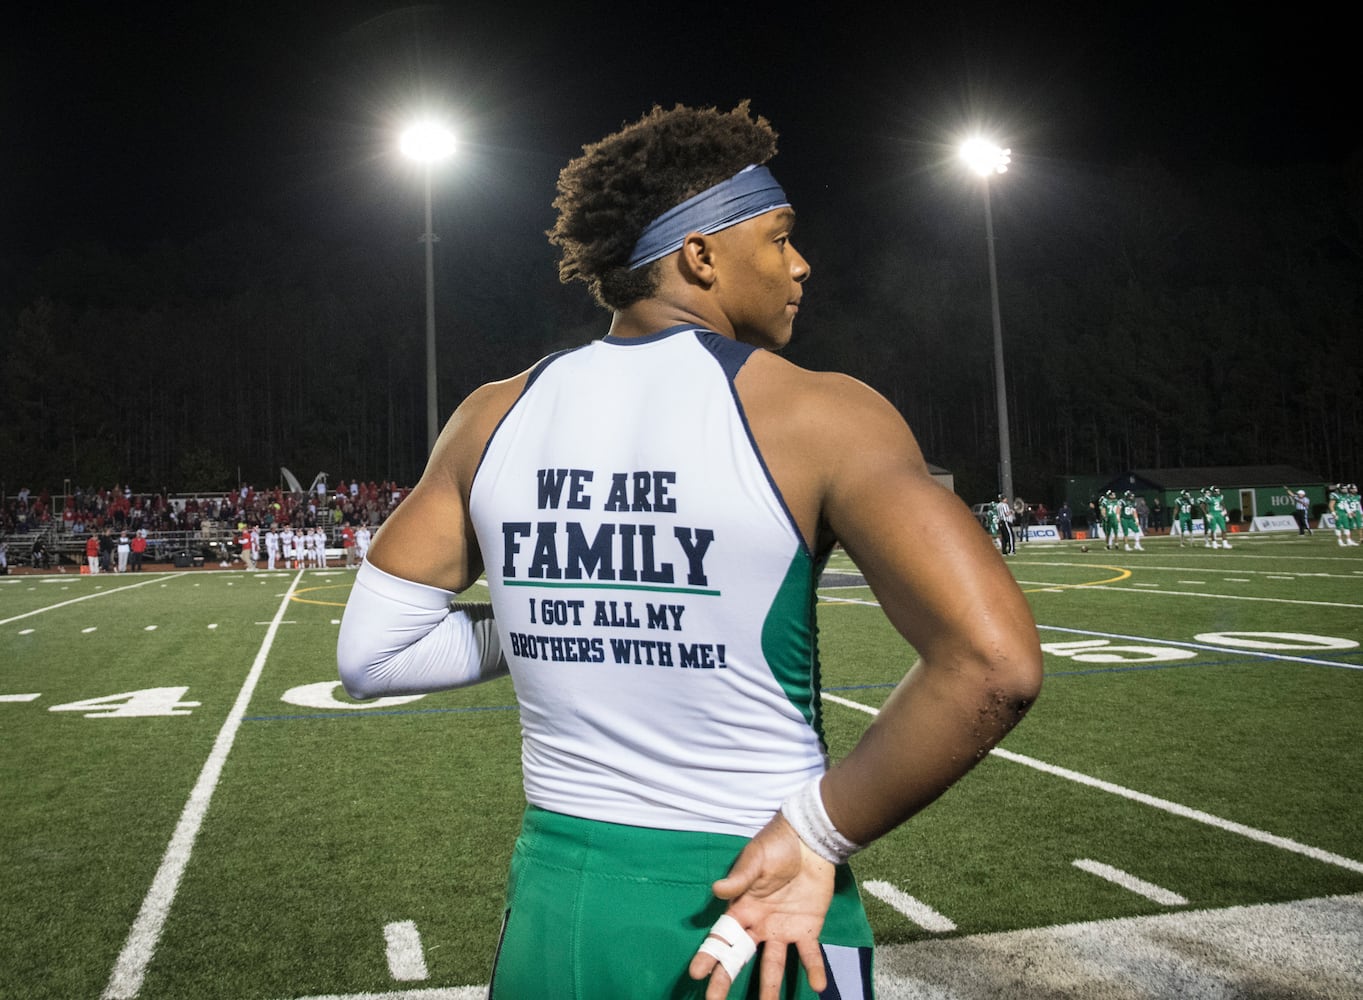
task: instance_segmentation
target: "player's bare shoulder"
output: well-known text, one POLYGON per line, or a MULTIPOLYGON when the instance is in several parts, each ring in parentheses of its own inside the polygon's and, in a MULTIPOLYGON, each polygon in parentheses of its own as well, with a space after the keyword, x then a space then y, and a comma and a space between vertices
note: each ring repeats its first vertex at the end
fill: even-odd
POLYGON ((496 425, 524 391, 533 369, 528 369, 509 378, 483 384, 467 396, 451 418, 451 423, 458 421, 466 428, 490 421, 496 425))
POLYGON ((483 384, 465 397, 443 428, 428 468, 428 476, 434 471, 460 484, 464 493, 472 480, 472 474, 494 430, 522 393, 533 370, 529 369, 507 379, 483 384))
POLYGON ((767 427, 772 435, 783 440, 793 438, 805 456, 824 455, 830 462, 855 451, 886 449, 899 455, 903 461, 922 463, 921 453, 912 434, 900 413, 885 397, 864 382, 841 372, 812 371, 798 366, 777 355, 766 352, 756 352, 740 372, 736 384, 754 428, 767 427))

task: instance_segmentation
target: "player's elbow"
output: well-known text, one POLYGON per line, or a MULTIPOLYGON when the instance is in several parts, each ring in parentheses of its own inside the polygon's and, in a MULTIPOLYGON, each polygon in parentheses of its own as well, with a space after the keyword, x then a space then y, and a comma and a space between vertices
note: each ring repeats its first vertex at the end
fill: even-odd
POLYGON ((379 679, 370 660, 356 650, 355 646, 344 641, 345 637, 343 632, 337 651, 338 674, 343 688, 349 696, 358 700, 365 700, 377 697, 384 692, 380 689, 379 679))
POLYGON ((347 670, 343 661, 339 671, 342 687, 346 694, 357 700, 366 700, 376 697, 379 693, 368 685, 365 678, 347 670))
POLYGON ((1010 717, 1013 723, 1020 720, 1040 695, 1043 675, 1043 660, 1038 636, 1034 624, 1012 629, 997 638, 989 645, 987 655, 980 663, 979 676, 991 693, 992 698, 1006 717, 1010 717))
POLYGON ((968 652, 955 659, 982 710, 994 716, 993 722, 1005 731, 1020 721, 1039 696, 1042 685, 1042 654, 1035 626, 1029 622, 1009 625, 987 623, 972 635, 968 652))

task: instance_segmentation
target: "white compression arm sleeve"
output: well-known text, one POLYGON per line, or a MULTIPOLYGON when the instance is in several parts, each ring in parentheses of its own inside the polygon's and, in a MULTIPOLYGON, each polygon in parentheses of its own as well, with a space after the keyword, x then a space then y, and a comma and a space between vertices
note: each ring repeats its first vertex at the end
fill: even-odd
POLYGON ((508 673, 490 604, 451 605, 453 592, 396 577, 367 562, 360 567, 340 627, 337 654, 340 679, 349 695, 360 699, 389 695, 426 693, 470 685, 508 673))

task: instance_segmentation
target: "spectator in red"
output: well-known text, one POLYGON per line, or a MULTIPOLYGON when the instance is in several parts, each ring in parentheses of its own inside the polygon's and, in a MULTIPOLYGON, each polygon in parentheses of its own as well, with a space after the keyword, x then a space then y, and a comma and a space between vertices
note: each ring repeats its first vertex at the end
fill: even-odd
POLYGON ((238 543, 241 549, 240 556, 247 569, 253 572, 256 568, 253 538, 248 526, 243 523, 238 526, 238 543))
POLYGON ((355 533, 350 524, 346 522, 341 529, 341 537, 344 554, 344 564, 346 568, 354 568, 356 564, 355 555, 355 533))
POLYGON ((87 540, 85 548, 89 572, 91 574, 98 574, 100 567, 100 541, 96 534, 92 534, 87 540))

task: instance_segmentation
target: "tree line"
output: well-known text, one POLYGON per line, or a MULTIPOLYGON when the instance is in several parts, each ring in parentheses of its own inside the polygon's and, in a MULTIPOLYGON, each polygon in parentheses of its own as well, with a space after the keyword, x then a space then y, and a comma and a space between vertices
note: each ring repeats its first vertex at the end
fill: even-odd
MULTIPOLYGON (((1035 164, 993 181, 992 194, 1015 485, 1028 498, 1051 499, 1058 476, 1115 474, 1127 468, 1287 463, 1331 479, 1363 477, 1359 290, 1363 255, 1363 190, 1358 167, 1171 169, 1149 162, 1102 170, 1035 164)), ((272 485, 284 465, 299 474, 413 483, 425 459, 424 273, 420 247, 409 238, 325 240, 246 221, 189 242, 121 250, 86 242, 5 270, 17 276, 0 314, 4 329, 0 474, 8 489, 132 483, 137 489, 216 490, 242 481, 272 485)), ((997 490, 998 443, 982 190, 942 176, 896 190, 868 184, 836 212, 803 207, 795 241, 814 268, 788 357, 806 367, 847 371, 886 394, 913 427, 929 461, 953 471, 960 493, 972 499, 997 490)), ((441 417, 479 383, 519 371, 547 353, 599 337, 609 321, 579 287, 562 288, 543 232, 512 231, 466 219, 468 238, 437 245, 438 370, 441 417)))

